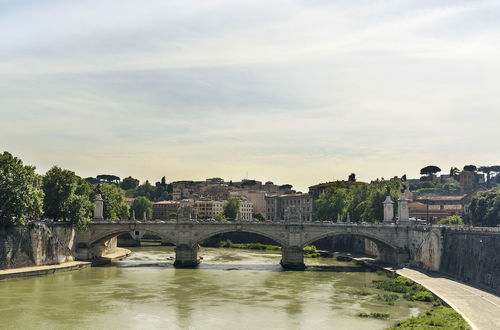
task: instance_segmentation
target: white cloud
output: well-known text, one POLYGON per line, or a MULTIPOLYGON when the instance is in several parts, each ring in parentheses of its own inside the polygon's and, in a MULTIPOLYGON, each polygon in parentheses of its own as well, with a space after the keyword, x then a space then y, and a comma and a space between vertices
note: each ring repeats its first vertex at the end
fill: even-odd
POLYGON ((500 69, 500 22, 494 18, 500 14, 500 6, 494 1, 337 1, 168 1, 96 1, 0 2, 0 41, 0 147, 26 158, 44 170, 55 163, 71 168, 84 175, 106 172, 150 178, 167 174, 171 179, 200 178, 216 175, 237 179, 247 170, 260 178, 293 183, 302 188, 319 180, 344 177, 354 170, 361 179, 415 172, 428 162, 459 166, 472 162, 482 163, 498 162, 498 155, 484 141, 498 141, 500 69))

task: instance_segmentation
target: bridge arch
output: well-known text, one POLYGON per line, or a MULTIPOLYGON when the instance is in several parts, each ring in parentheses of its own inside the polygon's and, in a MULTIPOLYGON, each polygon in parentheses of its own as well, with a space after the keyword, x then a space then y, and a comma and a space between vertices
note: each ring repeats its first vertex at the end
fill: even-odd
POLYGON ((330 237, 336 236, 347 235, 351 235, 366 238, 374 242, 375 244, 387 247, 396 250, 399 248, 393 244, 394 243, 389 242, 383 238, 368 232, 355 232, 341 231, 335 230, 333 231, 325 232, 318 235, 312 237, 304 241, 301 247, 304 247, 313 243, 318 240, 330 237))
POLYGON ((302 247, 310 245, 319 240, 325 238, 346 235, 350 235, 367 239, 374 243, 377 249, 377 259, 390 264, 399 264, 403 262, 407 262, 409 258, 409 253, 408 249, 397 246, 395 243, 390 241, 370 232, 358 231, 351 232, 342 230, 333 230, 316 235, 304 241, 302 247))
POLYGON ((229 233, 250 233, 259 235, 274 241, 282 247, 287 247, 288 245, 284 237, 279 237, 275 235, 265 232, 253 229, 241 228, 243 229, 226 228, 228 229, 219 229, 204 233, 195 239, 192 243, 193 246, 202 242, 212 237, 220 234, 229 233))
POLYGON ((103 243, 121 235, 129 233, 132 231, 138 231, 142 233, 157 236, 161 238, 162 242, 174 244, 175 246, 175 239, 169 237, 163 233, 157 231, 139 228, 126 228, 128 229, 123 229, 109 230, 105 232, 99 233, 97 234, 89 240, 88 245, 90 247, 98 244, 103 243))

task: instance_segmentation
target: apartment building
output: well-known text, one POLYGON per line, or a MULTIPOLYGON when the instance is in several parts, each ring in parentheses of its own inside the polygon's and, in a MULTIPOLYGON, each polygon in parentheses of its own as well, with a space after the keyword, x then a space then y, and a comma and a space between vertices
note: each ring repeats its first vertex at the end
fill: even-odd
POLYGON ((285 216, 285 210, 290 206, 295 206, 300 212, 302 216, 302 221, 312 221, 313 202, 313 198, 309 194, 303 193, 298 194, 270 195, 265 197, 266 203, 266 217, 268 220, 275 221, 283 220, 285 216))

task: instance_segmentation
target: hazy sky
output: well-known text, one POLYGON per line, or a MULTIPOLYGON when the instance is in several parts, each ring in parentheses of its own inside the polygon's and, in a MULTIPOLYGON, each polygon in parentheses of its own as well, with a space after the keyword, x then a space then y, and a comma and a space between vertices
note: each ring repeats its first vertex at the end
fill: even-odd
POLYGON ((405 174, 416 178, 421 167, 433 163, 447 172, 451 165, 461 167, 466 164, 486 165, 500 162, 500 1, 434 1, 430 0, 302 1, 251 1, 79 0, 0 0, 0 151, 8 151, 44 172, 53 165, 71 169, 85 177, 105 173, 156 180, 165 175, 168 181, 184 179, 203 179, 215 176, 236 180, 246 177, 290 184, 301 190, 315 183, 345 178, 354 171, 361 180, 405 174))

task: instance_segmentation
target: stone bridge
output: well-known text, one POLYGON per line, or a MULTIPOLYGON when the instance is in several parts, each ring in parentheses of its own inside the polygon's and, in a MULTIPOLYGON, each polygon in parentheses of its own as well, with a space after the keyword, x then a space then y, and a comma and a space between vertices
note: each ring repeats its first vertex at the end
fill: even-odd
POLYGON ((116 237, 129 232, 133 238, 139 239, 146 234, 154 235, 160 237, 163 243, 170 243, 175 245, 175 267, 193 267, 199 264, 198 249, 198 244, 215 235, 232 232, 245 232, 258 234, 273 240, 282 247, 282 256, 281 263, 284 268, 293 269, 304 269, 303 247, 323 238, 339 235, 356 235, 373 241, 377 246, 380 260, 393 264, 399 264, 408 262, 411 251, 409 233, 413 230, 413 226, 389 224, 326 223, 320 222, 295 223, 283 222, 269 223, 241 222, 155 221, 114 222, 101 220, 91 222, 87 231, 79 232, 76 238, 77 248, 76 254, 79 259, 90 259, 102 256, 111 246, 112 242, 116 243, 116 237))

